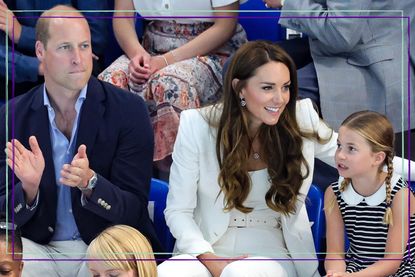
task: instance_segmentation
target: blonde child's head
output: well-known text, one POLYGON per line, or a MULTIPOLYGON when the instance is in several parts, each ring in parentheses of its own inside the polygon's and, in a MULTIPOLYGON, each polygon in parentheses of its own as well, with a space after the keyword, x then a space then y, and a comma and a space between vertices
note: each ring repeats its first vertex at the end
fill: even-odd
POLYGON ((90 244, 87 251, 88 263, 88 267, 92 273, 97 274, 104 269, 107 271, 112 270, 118 270, 126 275, 121 276, 157 276, 156 265, 152 249, 148 241, 139 231, 132 227, 124 225, 116 225, 106 229, 93 240, 90 244))

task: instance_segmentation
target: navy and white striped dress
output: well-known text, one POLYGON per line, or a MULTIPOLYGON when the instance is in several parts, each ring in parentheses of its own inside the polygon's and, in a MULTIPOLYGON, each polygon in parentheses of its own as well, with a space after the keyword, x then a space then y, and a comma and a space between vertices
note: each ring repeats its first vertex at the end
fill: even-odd
MULTIPOLYGON (((340 192, 340 185, 344 178, 340 178, 338 182, 331 184, 337 199, 350 243, 350 246, 346 254, 346 272, 356 272, 364 269, 378 260, 384 257, 388 230, 388 225, 384 224, 383 220, 386 209, 386 189, 384 183, 379 190, 372 195, 367 197, 363 197, 356 192, 350 183, 344 192, 340 192)), ((391 276, 411 276, 415 277, 415 215, 411 215, 410 222, 409 247, 405 244, 405 248, 404 257, 397 273, 391 276), (409 258, 409 248, 411 249, 409 258)), ((392 193, 392 201, 397 192, 402 188, 407 186, 406 182, 402 180, 401 176, 394 174, 391 179, 392 193)))

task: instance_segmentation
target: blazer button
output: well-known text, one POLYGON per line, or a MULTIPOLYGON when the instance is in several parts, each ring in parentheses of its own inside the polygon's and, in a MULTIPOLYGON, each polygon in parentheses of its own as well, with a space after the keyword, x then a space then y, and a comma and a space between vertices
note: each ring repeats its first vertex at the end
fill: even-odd
POLYGON ((105 210, 110 210, 111 209, 111 205, 107 205, 105 208, 107 209, 105 210))
POLYGON ((100 197, 97 201, 98 204, 101 204, 102 203, 102 199, 100 197))
POLYGON ((14 210, 16 214, 17 213, 21 210, 22 206, 22 205, 20 202, 15 208, 14 210))
POLYGON ((48 228, 48 231, 52 233, 54 230, 50 225, 48 228))

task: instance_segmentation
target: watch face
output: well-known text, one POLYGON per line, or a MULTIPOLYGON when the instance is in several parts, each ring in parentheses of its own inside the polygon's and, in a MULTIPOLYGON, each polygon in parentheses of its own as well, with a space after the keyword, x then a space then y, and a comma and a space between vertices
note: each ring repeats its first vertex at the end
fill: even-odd
POLYGON ((87 187, 89 189, 93 189, 95 187, 97 180, 97 176, 95 172, 94 174, 89 181, 87 187))

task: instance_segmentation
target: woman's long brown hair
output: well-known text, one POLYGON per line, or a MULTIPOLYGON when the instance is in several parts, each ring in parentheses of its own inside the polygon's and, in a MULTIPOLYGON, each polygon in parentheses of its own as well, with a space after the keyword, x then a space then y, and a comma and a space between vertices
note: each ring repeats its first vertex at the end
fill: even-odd
MULTIPOLYGON (((297 197, 303 181, 309 174, 309 167, 302 153, 302 137, 313 137, 320 140, 317 134, 311 134, 300 131, 296 118, 297 83, 296 66, 288 54, 278 46, 264 41, 255 41, 244 44, 235 54, 224 79, 223 97, 221 102, 222 110, 219 121, 215 120, 216 116, 211 116, 209 120, 212 126, 217 127, 216 153, 220 169, 218 180, 221 190, 224 194, 225 210, 235 208, 246 213, 251 212, 252 208, 243 206, 251 188, 251 182, 248 172, 247 163, 250 155, 251 143, 248 133, 248 112, 246 108, 241 106, 239 94, 249 79, 255 75, 258 68, 272 61, 285 64, 289 68, 291 82, 290 89, 290 99, 279 119, 278 123, 274 126, 262 125, 259 130, 259 134, 261 159, 268 165, 268 170, 271 186, 265 196, 268 207, 284 214, 294 213, 297 197), (240 80, 234 89, 231 81, 236 78, 240 80), (305 169, 303 174, 301 168, 305 169)), ((220 109, 212 109, 217 112, 220 109)))

